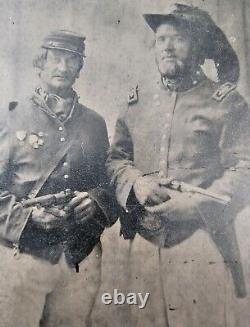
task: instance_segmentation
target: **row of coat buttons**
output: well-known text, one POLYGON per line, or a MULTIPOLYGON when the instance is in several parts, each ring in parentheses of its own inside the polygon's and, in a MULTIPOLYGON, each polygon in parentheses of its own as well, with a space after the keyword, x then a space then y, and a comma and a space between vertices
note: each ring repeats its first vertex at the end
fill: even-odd
MULTIPOLYGON (((155 100, 154 105, 156 106, 160 106, 161 104, 159 97, 160 97, 159 94, 154 94, 153 99, 155 100)), ((175 97, 176 95, 175 91, 174 93, 173 91, 170 95, 171 97, 175 97)))
MULTIPOLYGON (((61 142, 65 142, 65 137, 61 137, 60 140, 61 142)), ((64 129, 61 125, 58 129, 59 131, 63 131, 64 129)))
MULTIPOLYGON (((69 176, 70 175, 66 174, 63 176, 66 181, 69 177, 69 176)), ((65 137, 61 137, 60 140, 61 142, 65 142, 66 138, 65 140, 65 137)), ((58 129, 59 131, 63 131, 64 129, 61 125, 58 129)), ((66 163, 65 161, 63 164, 64 167, 67 167, 68 165, 67 161, 66 163)))
MULTIPOLYGON (((169 113, 166 113, 165 117, 166 119, 165 123, 163 127, 164 132, 163 132, 161 140, 160 154, 159 171, 160 171, 159 174, 160 176, 164 177, 167 169, 168 158, 166 157, 168 156, 167 149, 167 137, 171 136, 170 135, 170 131, 169 129, 171 125, 171 116, 173 116, 169 113)), ((159 97, 159 95, 155 93, 154 98, 156 101, 159 97)), ((171 96, 172 97, 176 96, 176 93, 172 91, 171 96)), ((158 100, 155 104, 158 106, 160 104, 158 100)), ((172 109, 174 113, 174 111, 175 103, 173 103, 173 107, 172 109)))
MULTIPOLYGON (((64 163, 63 161, 63 166, 66 167, 68 167, 68 163, 65 161, 64 163)), ((65 173, 64 178, 66 181, 69 177, 69 175, 67 174, 66 175, 65 173)))
MULTIPOLYGON (((66 181, 69 177, 69 176, 70 175, 66 174, 63 176, 66 181)), ((63 161, 63 166, 66 167, 68 167, 68 163, 65 161, 64 163, 63 161)))

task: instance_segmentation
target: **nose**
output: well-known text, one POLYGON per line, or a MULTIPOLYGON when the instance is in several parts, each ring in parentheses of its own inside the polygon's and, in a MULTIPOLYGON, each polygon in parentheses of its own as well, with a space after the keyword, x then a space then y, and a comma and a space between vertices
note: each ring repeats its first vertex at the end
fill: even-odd
POLYGON ((166 38, 164 44, 164 50, 167 51, 173 51, 175 47, 174 44, 174 42, 173 38, 169 37, 170 38, 166 38))
POLYGON ((59 70, 64 72, 65 71, 67 70, 67 64, 65 60, 63 59, 62 58, 58 64, 58 68, 59 70))

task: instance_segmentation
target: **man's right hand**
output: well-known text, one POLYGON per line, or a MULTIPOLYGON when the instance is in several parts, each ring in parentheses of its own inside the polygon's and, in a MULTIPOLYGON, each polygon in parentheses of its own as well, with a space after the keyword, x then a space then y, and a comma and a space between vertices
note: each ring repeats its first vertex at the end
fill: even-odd
POLYGON ((133 188, 136 197, 139 202, 142 206, 150 206, 157 205, 164 202, 169 200, 170 198, 166 185, 171 182, 170 178, 169 180, 165 178, 161 178, 157 176, 140 176, 135 182, 133 188))
POLYGON ((64 210, 61 209, 57 207, 48 208, 42 207, 33 207, 31 218, 32 221, 38 226, 43 229, 47 230, 51 230, 56 228, 63 227, 67 222, 67 215, 64 210))

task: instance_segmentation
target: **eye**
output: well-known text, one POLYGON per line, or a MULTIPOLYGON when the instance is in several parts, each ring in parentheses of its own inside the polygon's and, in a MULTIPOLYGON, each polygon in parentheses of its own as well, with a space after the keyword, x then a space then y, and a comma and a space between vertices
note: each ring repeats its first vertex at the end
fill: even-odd
POLYGON ((158 36, 156 40, 157 43, 163 43, 165 40, 166 39, 165 36, 158 36))
POLYGON ((176 42, 185 42, 185 41, 184 37, 180 36, 177 36, 175 39, 176 42))
POLYGON ((54 56, 51 58, 52 62, 57 63, 59 63, 61 59, 60 57, 54 56))
POLYGON ((69 58, 66 63, 67 63, 67 66, 71 68, 74 68, 79 66, 79 64, 77 58, 78 57, 71 57, 73 58, 69 58))

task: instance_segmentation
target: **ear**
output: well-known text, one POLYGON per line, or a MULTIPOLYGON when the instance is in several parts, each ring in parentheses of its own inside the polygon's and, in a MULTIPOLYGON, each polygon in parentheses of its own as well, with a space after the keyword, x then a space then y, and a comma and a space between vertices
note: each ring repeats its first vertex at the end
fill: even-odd
POLYGON ((154 38, 148 41, 148 46, 150 50, 154 50, 155 48, 156 43, 156 39, 154 36, 154 38))
POLYGON ((76 76, 76 78, 79 78, 80 76, 80 72, 82 69, 84 65, 84 61, 81 61, 79 65, 78 72, 76 76))
POLYGON ((35 69, 39 78, 41 78, 41 76, 43 69, 40 67, 36 66, 35 69))

